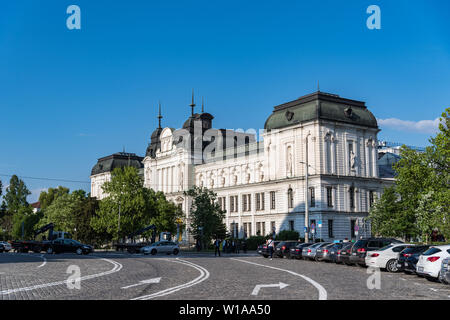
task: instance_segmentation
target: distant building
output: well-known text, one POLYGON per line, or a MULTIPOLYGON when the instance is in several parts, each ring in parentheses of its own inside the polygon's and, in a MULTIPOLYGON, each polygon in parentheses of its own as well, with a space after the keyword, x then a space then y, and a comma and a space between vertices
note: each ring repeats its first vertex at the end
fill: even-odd
POLYGON ((33 209, 33 213, 38 213, 41 209, 41 204, 39 201, 31 204, 30 205, 33 209))
MULTIPOLYGON (((185 213, 188 228, 190 224, 189 213, 193 201, 182 192, 194 186, 205 187, 217 193, 218 202, 226 212, 225 222, 229 232, 236 237, 241 238, 259 234, 263 235, 284 230, 297 230, 303 237, 305 224, 305 203, 308 198, 310 225, 316 226, 316 236, 328 240, 357 238, 370 235, 370 224, 367 219, 369 210, 375 199, 379 197, 385 187, 393 184, 394 178, 391 165, 397 158, 386 153, 380 156, 377 137, 379 130, 376 119, 363 102, 339 97, 339 96, 318 91, 286 103, 276 106, 266 120, 261 140, 257 141, 255 134, 212 128, 213 115, 204 112, 194 113, 195 103, 191 103, 192 113, 180 129, 162 128, 159 114, 159 126, 153 131, 144 159, 134 155, 134 159, 118 154, 99 159, 91 173, 92 195, 102 199, 101 185, 110 178, 110 173, 113 167, 131 165, 143 170, 144 186, 165 193, 168 199, 179 205, 185 213), (305 183, 305 162, 309 163, 309 180, 307 193, 305 183), (319 220, 323 228, 317 228, 319 220)), ((190 239, 189 230, 183 236, 184 240, 190 239)), ((240 117, 238 112, 232 116, 240 117)))

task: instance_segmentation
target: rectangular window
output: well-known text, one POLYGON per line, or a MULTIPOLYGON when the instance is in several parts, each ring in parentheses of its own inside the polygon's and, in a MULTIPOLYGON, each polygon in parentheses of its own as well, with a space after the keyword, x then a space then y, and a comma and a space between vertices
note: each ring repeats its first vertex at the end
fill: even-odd
POLYGON ((271 230, 270 230, 272 234, 275 230, 276 233, 275 225, 275 221, 271 221, 271 230))
POLYGON ((290 231, 294 231, 295 230, 294 227, 294 220, 290 220, 289 223, 289 229, 290 231))
POLYGON ((261 210, 265 210, 265 196, 264 192, 259 194, 261 195, 261 210))
POLYGON ((238 204, 238 196, 236 196, 238 195, 234 196, 235 210, 235 212, 238 212, 238 207, 239 209, 238 204))
POLYGON ((350 187, 349 192, 350 208, 353 209, 355 208, 355 191, 354 187, 350 187))
POLYGON ((243 212, 247 211, 247 195, 242 195, 242 210, 243 212))
POLYGON ((351 142, 349 142, 348 147, 348 166, 350 169, 351 170, 352 168, 351 163, 352 165, 352 161, 351 158, 352 160, 353 148, 353 143, 351 142))
POLYGON ((256 201, 256 210, 259 211, 261 207, 260 197, 260 193, 256 193, 255 195, 256 201))
POLYGON ((293 208, 293 191, 290 187, 288 190, 288 208, 293 208))
POLYGON ((328 187, 326 188, 327 192, 327 206, 329 207, 333 207, 333 203, 332 194, 333 190, 332 187, 328 187))
POLYGON ((374 191, 369 191, 369 208, 372 208, 374 201, 374 191))
POLYGON ((230 212, 234 212, 234 196, 230 196, 230 212))
POLYGON ((330 238, 334 238, 333 224, 333 220, 328 220, 328 237, 330 238))
POLYGON ((250 221, 248 224, 248 231, 247 235, 248 237, 252 236, 252 224, 250 221))
POLYGON ((356 220, 353 220, 352 218, 351 223, 351 238, 355 238, 355 230, 356 220))
POLYGON ((265 222, 263 222, 261 223, 262 227, 262 235, 266 235, 265 222))
POLYGON ((275 203, 275 191, 271 191, 270 193, 271 203, 271 208, 272 210, 276 208, 275 203))
POLYGON ((310 189, 309 187, 310 193, 310 207, 315 207, 315 189, 316 188, 312 187, 310 189))
POLYGON ((256 222, 256 235, 261 235, 261 224, 260 222, 256 222))
POLYGON ((251 197, 252 199, 251 194, 248 194, 247 196, 248 200, 247 198, 248 202, 248 211, 251 211, 251 197))

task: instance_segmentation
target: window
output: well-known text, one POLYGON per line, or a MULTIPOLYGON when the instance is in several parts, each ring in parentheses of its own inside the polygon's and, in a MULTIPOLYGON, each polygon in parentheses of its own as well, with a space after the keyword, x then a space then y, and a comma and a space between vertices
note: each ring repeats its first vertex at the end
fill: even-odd
POLYGON ((288 208, 293 208, 293 192, 292 188, 289 188, 288 191, 288 208))
POLYGON ((272 210, 276 208, 275 203, 275 191, 271 191, 270 194, 271 204, 271 208, 272 210))
POLYGON ((272 234, 275 230, 276 232, 275 225, 275 221, 271 221, 271 232, 272 234))
POLYGON ((369 208, 372 208, 374 201, 374 191, 369 191, 369 208))
POLYGON ((310 207, 315 207, 315 189, 316 188, 312 187, 310 189, 309 187, 310 195, 310 207))
POLYGON ((350 208, 353 209, 355 208, 355 189, 352 185, 352 187, 350 187, 349 192, 350 208))
POLYGON ((333 220, 328 220, 328 237, 330 238, 334 238, 333 222, 333 220))
POLYGON ((351 238, 355 238, 355 228, 356 220, 351 220, 351 238))
POLYGON ((262 229, 261 232, 262 230, 262 235, 266 235, 265 224, 265 222, 261 222, 262 229))
POLYGON ((251 211, 251 194, 245 194, 241 196, 243 201, 242 206, 244 212, 249 211, 251 211))
POLYGON ((260 222, 256 222, 256 235, 261 235, 261 224, 260 222))
POLYGON ((218 202, 221 209, 221 210, 225 211, 226 209, 226 198, 224 197, 218 197, 218 202))
POLYGON ((290 220, 289 223, 289 229, 290 231, 294 231, 295 230, 294 227, 294 220, 290 220))
POLYGON ((230 212, 238 212, 238 196, 230 196, 230 212))
POLYGON ((332 194, 333 190, 332 187, 328 187, 326 188, 327 192, 327 206, 329 207, 333 207, 333 203, 332 194))
POLYGON ((256 202, 256 210, 259 211, 264 210, 264 193, 257 193, 255 194, 256 202))

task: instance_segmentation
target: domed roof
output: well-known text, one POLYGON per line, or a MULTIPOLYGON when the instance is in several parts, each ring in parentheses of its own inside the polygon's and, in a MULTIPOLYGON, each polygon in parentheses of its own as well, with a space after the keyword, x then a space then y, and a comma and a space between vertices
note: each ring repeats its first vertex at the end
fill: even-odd
POLYGON ((93 168, 92 167, 91 175, 94 175, 106 172, 110 172, 117 168, 121 168, 129 166, 140 169, 144 166, 142 162, 143 158, 133 153, 118 152, 106 157, 100 158, 93 168))
POLYGON ((265 123, 265 129, 268 131, 293 125, 304 122, 320 119, 342 122, 375 128, 378 128, 376 119, 373 115, 367 108, 364 102, 342 98, 337 95, 325 93, 319 91, 312 94, 307 95, 293 101, 274 107, 274 111, 268 118, 265 123))

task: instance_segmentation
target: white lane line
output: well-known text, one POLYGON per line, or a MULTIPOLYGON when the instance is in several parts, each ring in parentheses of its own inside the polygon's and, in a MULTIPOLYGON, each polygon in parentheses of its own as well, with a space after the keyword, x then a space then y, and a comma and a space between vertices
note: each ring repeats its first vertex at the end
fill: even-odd
POLYGON ((240 261, 241 262, 255 265, 273 269, 276 270, 282 271, 302 278, 311 284, 318 290, 319 294, 319 300, 327 300, 327 292, 324 287, 315 281, 308 277, 301 274, 296 273, 292 271, 275 267, 265 265, 252 262, 233 258, 229 258, 232 260, 240 261))
POLYGON ((120 288, 122 289, 126 289, 142 285, 146 284, 159 283, 161 279, 161 277, 157 277, 159 278, 154 278, 140 281, 139 283, 126 286, 120 288))
POLYGON ((207 269, 203 267, 188 261, 177 258, 175 260, 163 259, 168 261, 182 264, 194 268, 200 272, 200 276, 189 282, 181 285, 170 288, 151 294, 137 297, 130 300, 147 300, 167 295, 171 294, 180 290, 185 289, 198 284, 204 281, 209 278, 210 274, 207 269))
POLYGON ((45 261, 40 265, 37 267, 40 268, 46 265, 47 261, 47 260, 44 256, 44 254, 41 254, 40 257, 45 261))
MULTIPOLYGON (((55 286, 66 284, 73 281, 75 279, 67 279, 67 280, 48 283, 27 287, 13 289, 9 289, 0 291, 0 295, 7 295, 18 292, 35 290, 37 289, 55 286)), ((108 259, 102 258, 100 259, 115 265, 111 270, 104 272, 90 275, 79 278, 80 282, 81 281, 97 278, 117 272, 121 270, 123 266, 119 263, 115 261, 108 259)))

